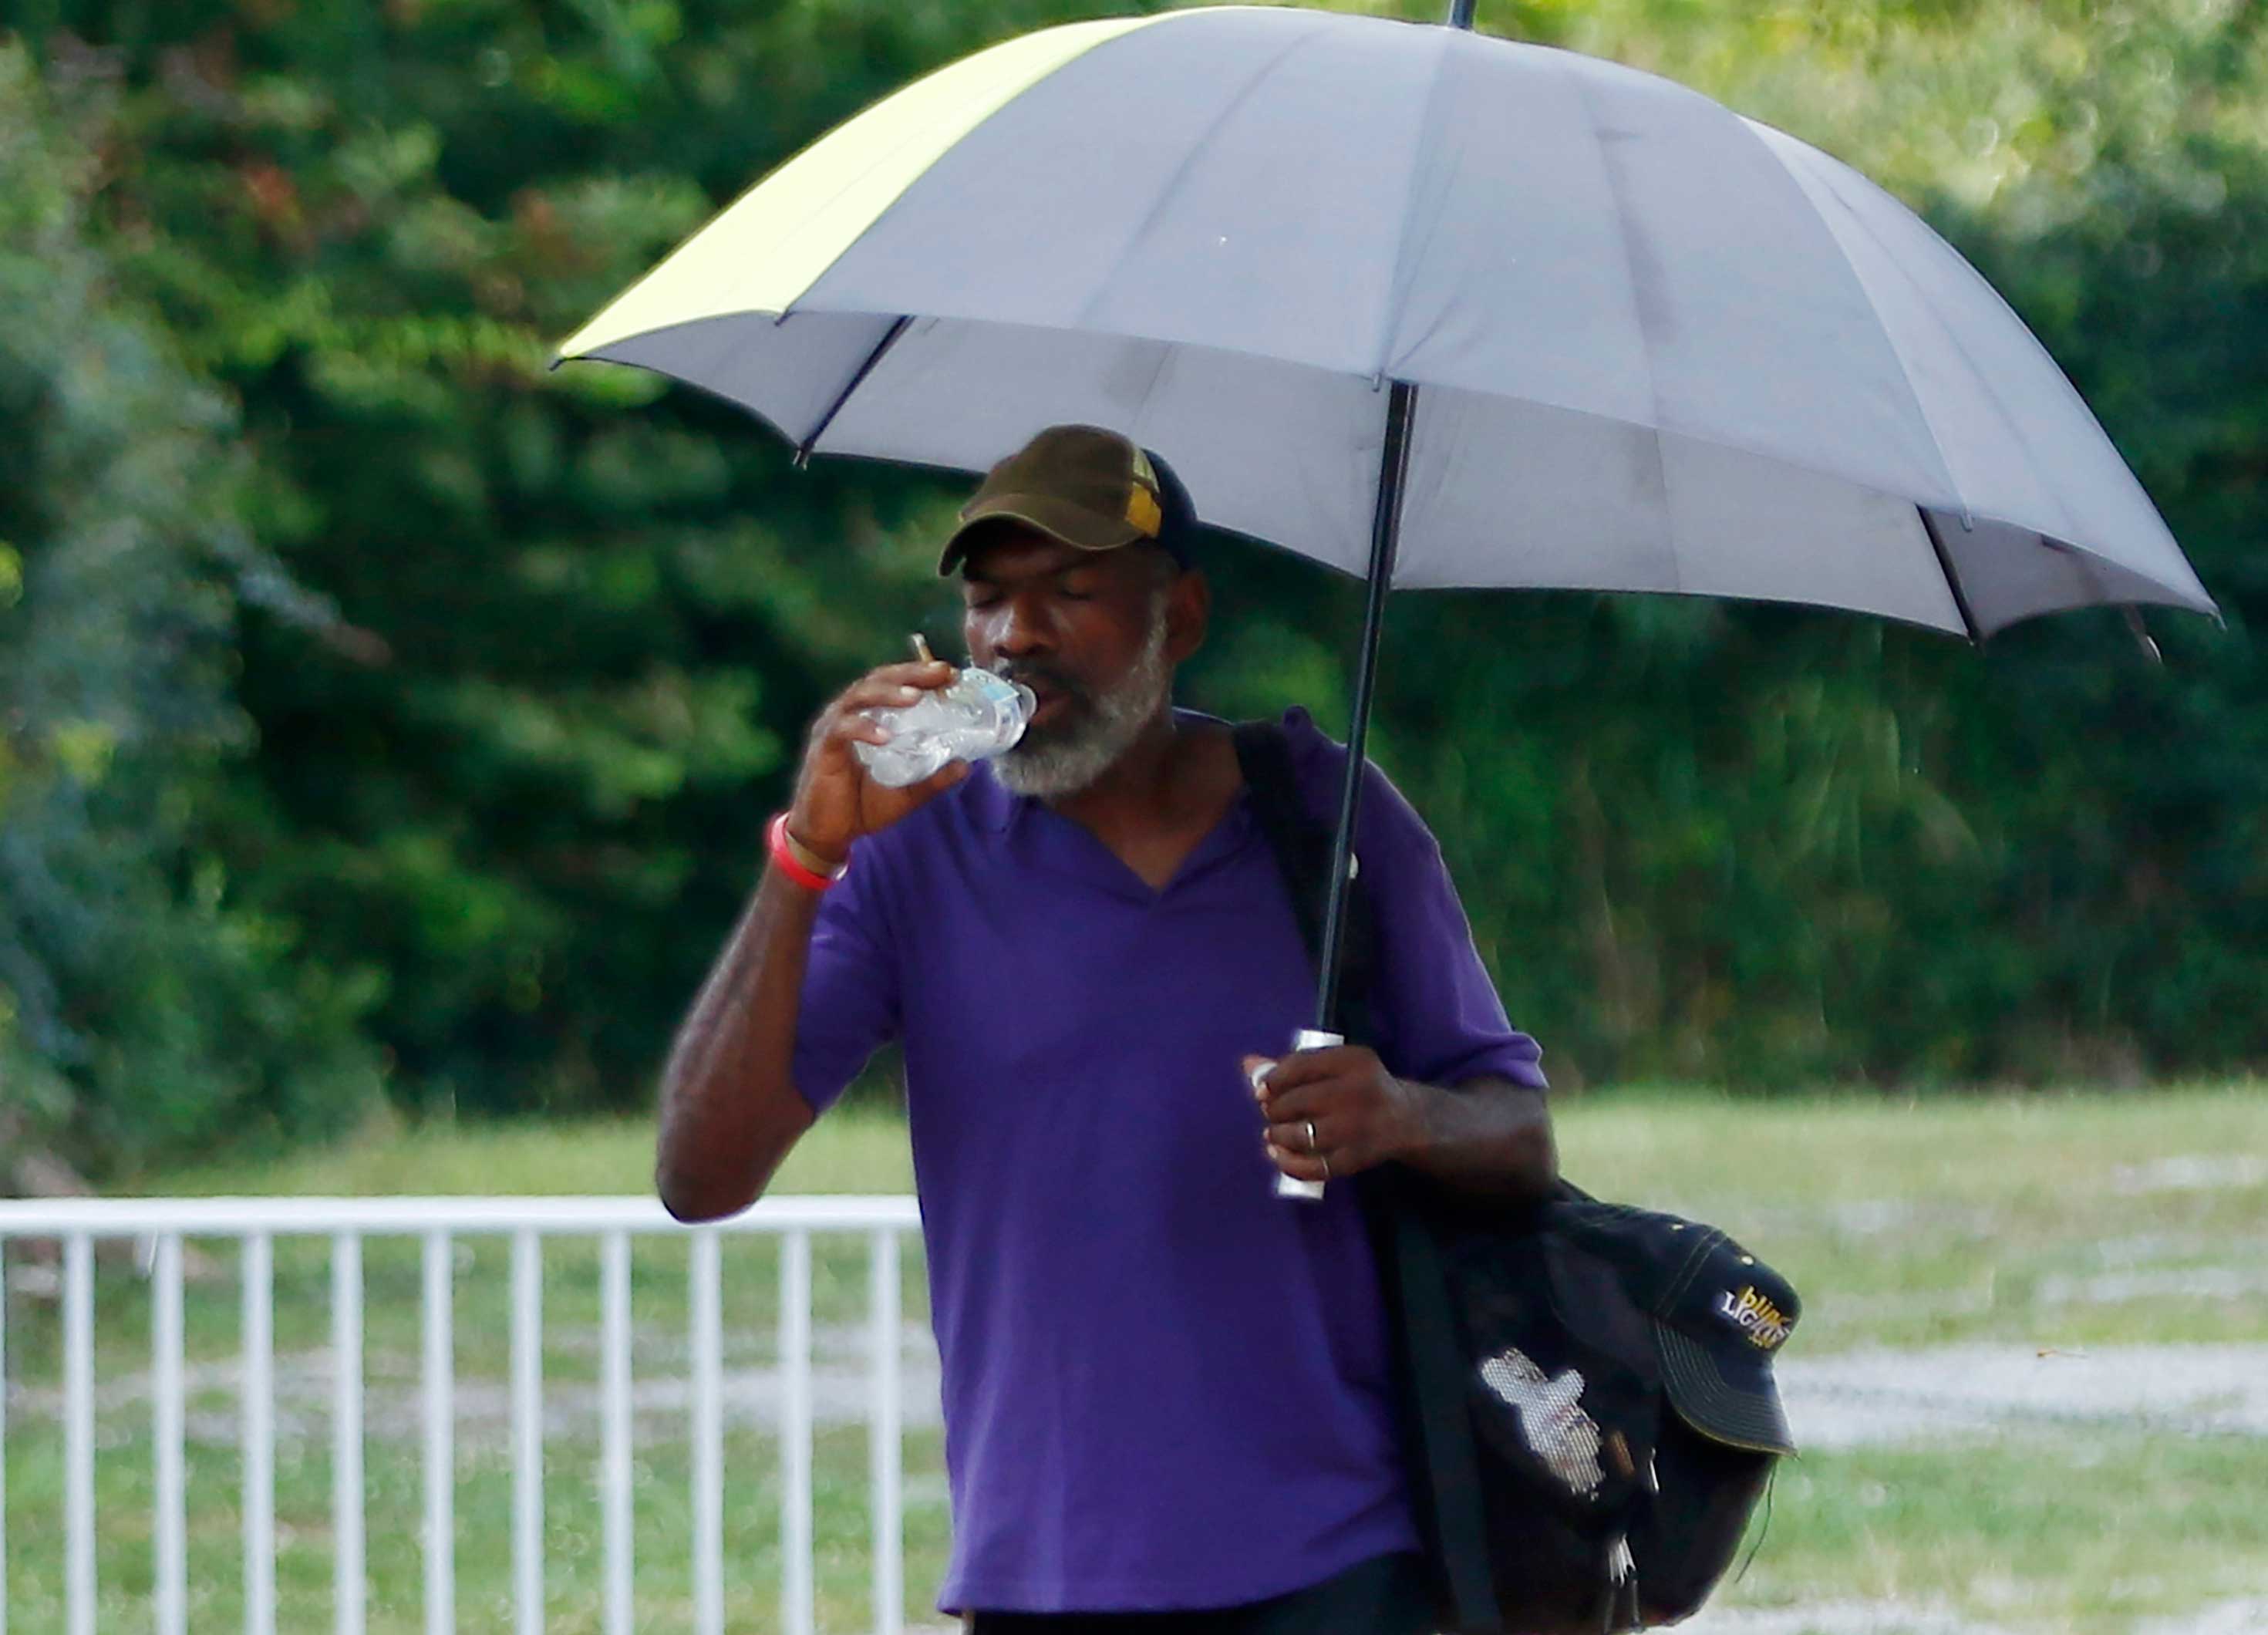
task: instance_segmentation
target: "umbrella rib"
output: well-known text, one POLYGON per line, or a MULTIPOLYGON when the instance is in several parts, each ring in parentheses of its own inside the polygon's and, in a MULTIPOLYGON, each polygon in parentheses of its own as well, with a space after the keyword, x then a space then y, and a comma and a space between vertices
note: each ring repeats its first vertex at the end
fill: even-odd
POLYGON ((1650 318, 1644 283, 1640 276, 1632 215, 1627 205, 1624 180, 1601 129, 1598 107, 1572 53, 1562 60, 1557 67, 1582 114, 1582 129, 1588 135, 1612 215, 1616 239, 1621 250, 1631 322, 1638 343, 1638 357, 1645 372, 1648 419, 1639 429, 1647 434, 1642 447, 1653 460, 1653 473, 1661 497, 1659 545, 1670 593, 1684 593, 1684 574, 1675 526, 1669 466, 1664 444, 1662 401, 1652 342, 1660 326, 1650 318))
POLYGON ((1917 513, 1934 553, 1968 637, 1972 644, 1981 647, 1986 639, 1977 623, 1965 591, 1955 569, 1934 519, 1926 507, 1916 506, 1917 513))
POLYGON ((879 342, 867 356, 806 438, 799 444, 792 459, 797 468, 806 466, 819 439, 825 434, 850 397, 865 380, 912 321, 911 313, 897 316, 879 342))
MULTIPOLYGON (((1766 138, 1757 122, 1742 118, 1740 125, 1812 205, 1814 215, 1875 321, 1906 390, 1911 408, 1934 452, 1948 490, 1960 506, 1966 525, 1973 512, 1908 361, 1883 318, 1874 291, 1845 243, 1790 161, 1766 138)), ((1937 325, 2013 430, 2014 423, 1984 372, 1978 370, 1937 309, 1910 276, 1905 277, 1918 306, 1937 325)), ((1831 171, 1817 180, 1827 196, 1840 207, 1845 218, 1881 252, 1888 266, 1905 276, 1903 261, 1890 252, 1872 226, 1841 194, 1831 171)), ((1943 562, 1943 549, 1933 532, 1932 537, 1943 562)))
MULTIPOLYGON (((1154 192, 1138 223, 1122 239, 1121 256, 1127 247, 1139 241, 1173 201, 1217 132, 1245 107, 1259 85, 1277 73, 1290 56, 1325 37, 1318 26, 1294 35, 1283 48, 1256 67, 1207 119, 1205 129, 1154 192)), ((1085 329, 1111 290, 1114 273, 1106 273, 1095 282, 1067 328, 1085 329)))
POLYGON ((1434 108, 1456 41, 1447 38, 1440 40, 1424 98, 1419 105, 1409 174, 1405 181, 1396 232, 1393 241, 1394 262, 1390 269, 1379 328, 1379 342, 1373 383, 1383 380, 1404 361, 1411 347, 1402 348, 1403 357, 1393 356, 1412 254, 1410 241, 1421 176, 1430 152, 1436 145, 1434 108))
MULTIPOLYGON (((1847 166, 1820 168, 1821 185, 1840 204, 1855 231, 1862 233, 1882 254, 1885 266, 1908 285, 1918 309, 1941 335, 1975 383, 1980 395, 1990 403, 2010 438, 2022 451, 2043 497, 2064 514, 2063 536, 2074 541, 2080 537, 2080 519, 2073 513, 2060 490, 2047 479, 2047 468, 2022 416, 2013 411, 1999 390, 1991 372, 1979 365, 1933 298, 1930 298, 1901 256, 1894 253, 1872 222, 1852 207, 1843 193, 1845 171, 1865 187, 1887 195, 1887 190, 1847 166)), ((1953 478, 1948 458, 1915 387, 1903 352, 1896 354, 1925 423, 1947 465, 1948 483, 1966 518, 1972 503, 1953 478)), ((1949 244, 1943 245, 1957 265, 2029 336, 2029 328, 2006 298, 1949 244)), ((2100 421, 2051 354, 2032 336, 2065 392, 2076 401, 2080 412, 2101 430, 2100 421)), ((1871 306, 1874 298, 1862 276, 1858 281, 1871 306)), ((2051 530, 2024 523, 2045 539, 2055 537, 2051 530)), ((1849 263, 1849 252, 1830 228, 1839 250, 1849 263)), ((1926 219, 1920 225, 1933 233, 1926 219)), ((1779 161, 1793 172, 1784 158, 1779 161)))

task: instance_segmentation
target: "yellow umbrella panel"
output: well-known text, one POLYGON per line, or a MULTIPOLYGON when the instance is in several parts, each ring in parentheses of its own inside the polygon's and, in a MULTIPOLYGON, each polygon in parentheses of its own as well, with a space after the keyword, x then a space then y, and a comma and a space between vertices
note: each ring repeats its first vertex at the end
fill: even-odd
POLYGON ((603 355, 611 345, 653 330, 738 313, 784 313, 946 151, 1019 94, 1095 47, 1172 17, 1105 19, 1057 27, 1002 43, 936 71, 865 110, 772 173, 588 322, 558 350, 561 361, 603 355))

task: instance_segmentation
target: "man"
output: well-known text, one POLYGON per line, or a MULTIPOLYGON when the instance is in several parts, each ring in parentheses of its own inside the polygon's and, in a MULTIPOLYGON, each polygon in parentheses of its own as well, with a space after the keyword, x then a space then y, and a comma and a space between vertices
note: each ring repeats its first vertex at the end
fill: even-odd
MULTIPOLYGON (((1419 1631, 1432 1614, 1395 1432, 1386 1315, 1354 1196, 1336 1183, 1319 1204, 1277 1197, 1274 1174, 1338 1183, 1391 1160, 1469 1189, 1530 1196, 1550 1186, 1556 1166, 1535 1043, 1506 1024, 1431 836, 1384 777, 1371 772, 1357 849, 1377 915, 1379 1045, 1287 1055, 1254 1091, 1246 1076, 1309 1018, 1314 976, 1274 860, 1248 809, 1227 725, 1172 708, 1172 675, 1204 639, 1210 591, 1188 554, 1195 521, 1177 481, 1126 438, 1091 427, 1055 427, 994 468, 964 512, 939 569, 961 574, 969 660, 1029 685, 1039 702, 1021 742, 1005 755, 895 791, 865 778, 852 746, 887 737, 864 712, 899 706, 951 680, 946 664, 886 666, 846 689, 814 724, 792 805, 771 827, 772 864, 682 1028, 664 1077, 658 1182, 666 1206, 687 1220, 737 1212, 887 1036, 901 1039, 942 1381, 955 1542, 939 1604, 990 1631, 1419 1631)), ((1306 800, 1332 812, 1344 755, 1295 710, 1285 720, 1306 800)))

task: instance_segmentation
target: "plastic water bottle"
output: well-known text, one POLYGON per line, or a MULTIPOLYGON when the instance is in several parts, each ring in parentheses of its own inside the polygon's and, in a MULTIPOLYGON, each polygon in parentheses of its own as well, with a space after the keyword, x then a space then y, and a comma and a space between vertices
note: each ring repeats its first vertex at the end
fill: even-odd
POLYGON ((986 671, 965 668, 944 689, 925 692, 918 701, 903 708, 866 711, 863 713, 891 733, 887 744, 855 743, 854 753, 876 783, 893 788, 910 785, 935 774, 954 759, 974 761, 996 755, 1015 746, 1037 704, 1032 689, 986 671))

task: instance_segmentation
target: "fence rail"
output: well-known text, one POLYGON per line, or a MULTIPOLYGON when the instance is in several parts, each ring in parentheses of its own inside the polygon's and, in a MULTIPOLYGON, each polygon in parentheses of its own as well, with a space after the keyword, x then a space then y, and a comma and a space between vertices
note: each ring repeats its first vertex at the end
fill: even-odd
MULTIPOLYGON (((814 1234, 863 1234, 867 1244, 866 1381, 874 1631, 899 1635, 903 1602, 902 1427, 899 1379, 901 1236, 919 1224, 914 1200, 898 1197, 770 1197, 727 1221, 688 1229, 650 1200, 633 1198, 230 1198, 0 1202, 0 1292, 18 1240, 61 1243, 65 1611, 69 1635, 93 1635, 97 1626, 95 1244, 130 1239, 151 1289, 152 1609, 158 1635, 184 1635, 188 1609, 183 1294, 185 1240, 233 1239, 239 1248, 243 1627, 253 1635, 276 1631, 275 1240, 283 1237, 329 1240, 334 1627, 338 1635, 362 1635, 366 1617, 363 1242, 369 1237, 413 1237, 420 1241, 423 1608, 427 1635, 455 1630, 453 1250, 459 1236, 502 1235, 510 1242, 509 1377, 514 1629, 533 1635, 544 1629, 542 1296, 546 1239, 595 1238, 599 1250, 603 1630, 626 1635, 633 1629, 630 1239, 643 1234, 688 1237, 694 1625, 699 1635, 721 1635, 725 1626, 721 1240, 728 1235, 776 1236, 779 1256, 781 1627, 791 1635, 811 1635, 815 1624, 813 1544, 812 1240, 814 1234)), ((7 1392, 0 1388, 0 1635, 8 1631, 6 1508, 7 1392)), ((7 1300, 0 1297, 0 1387, 8 1380, 7 1300)))

